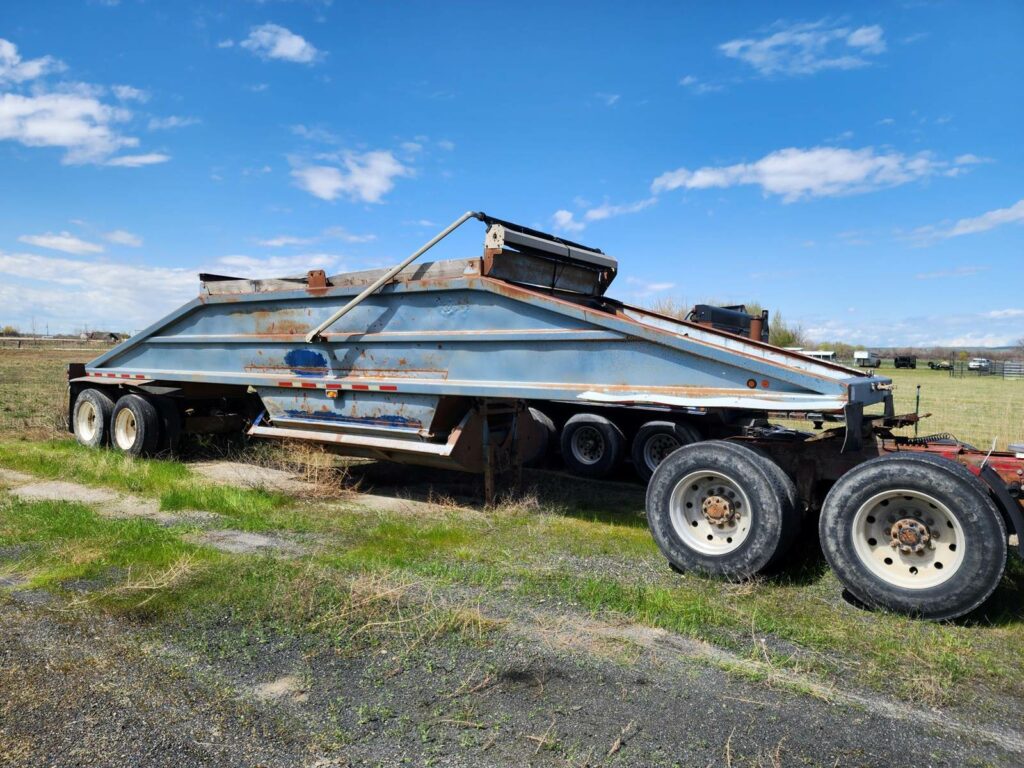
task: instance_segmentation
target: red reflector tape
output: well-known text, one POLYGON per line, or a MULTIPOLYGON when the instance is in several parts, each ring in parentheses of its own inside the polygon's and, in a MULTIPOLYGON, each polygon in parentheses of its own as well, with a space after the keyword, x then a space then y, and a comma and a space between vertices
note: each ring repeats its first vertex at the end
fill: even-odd
POLYGON ((292 382, 288 381, 279 381, 277 386, 284 387, 292 387, 292 382))
POLYGON ((353 384, 351 389, 358 390, 369 390, 369 385, 363 384, 353 384))
POLYGON ((326 389, 331 390, 336 390, 341 388, 341 384, 333 384, 330 383, 326 384, 326 389))
POLYGON ((397 391, 397 386, 393 385, 380 385, 379 389, 382 391, 397 391))
POLYGON ((302 388, 316 388, 317 384, 310 382, 302 382, 301 385, 302 388))

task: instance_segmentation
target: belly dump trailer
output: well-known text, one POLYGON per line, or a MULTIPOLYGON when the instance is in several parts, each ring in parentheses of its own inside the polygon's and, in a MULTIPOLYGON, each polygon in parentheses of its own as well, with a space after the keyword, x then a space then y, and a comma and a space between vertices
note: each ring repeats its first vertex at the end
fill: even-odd
POLYGON ((627 455, 648 484, 646 506, 652 536, 673 567, 741 579, 782 565, 801 526, 816 519, 825 557, 849 591, 866 604, 930 618, 954 618, 977 608, 996 588, 1005 567, 1009 533, 1024 534, 1021 487, 1024 450, 982 453, 946 435, 910 439, 893 434, 918 418, 894 414, 891 380, 766 344, 763 316, 737 328, 733 307, 728 326, 676 319, 605 296, 618 268, 616 261, 599 250, 470 211, 391 270, 257 280, 204 274, 199 296, 95 360, 69 366, 71 429, 82 444, 144 455, 172 449, 181 433, 245 430, 249 436, 313 441, 342 454, 486 473, 535 460, 554 442, 569 470, 590 477, 608 476, 627 455), (414 263, 424 252, 471 218, 488 225, 482 256, 429 263, 414 263), (772 426, 772 417, 813 421, 814 432, 772 426))

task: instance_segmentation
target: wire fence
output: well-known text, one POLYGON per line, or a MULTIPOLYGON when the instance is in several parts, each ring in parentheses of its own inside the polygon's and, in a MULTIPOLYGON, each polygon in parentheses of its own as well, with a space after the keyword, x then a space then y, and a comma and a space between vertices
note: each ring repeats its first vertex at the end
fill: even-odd
POLYGON ((1024 380, 1024 360, 1009 360, 1005 361, 987 361, 983 363, 964 361, 951 361, 950 373, 952 377, 961 378, 969 376, 990 377, 1024 380))

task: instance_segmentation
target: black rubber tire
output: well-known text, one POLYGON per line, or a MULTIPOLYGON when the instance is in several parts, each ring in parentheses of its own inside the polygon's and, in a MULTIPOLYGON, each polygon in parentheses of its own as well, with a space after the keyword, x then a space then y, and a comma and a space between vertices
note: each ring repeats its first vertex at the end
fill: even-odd
POLYGON ((76 398, 72 419, 72 427, 77 441, 84 446, 92 448, 98 448, 109 444, 111 417, 114 407, 114 400, 105 392, 95 387, 81 390, 76 398), (97 420, 96 429, 90 439, 86 439, 77 429, 80 407, 87 402, 96 409, 97 420))
POLYGON ((549 462, 552 451, 557 439, 557 430, 552 420, 545 414, 537 409, 530 407, 528 410, 533 419, 545 428, 547 435, 547 440, 543 447, 533 456, 524 461, 524 466, 534 468, 546 466, 549 462))
POLYGON ((183 427, 182 418, 178 403, 175 398, 164 396, 159 396, 151 399, 160 417, 160 434, 156 450, 158 455, 175 453, 179 444, 183 427))
POLYGON ((646 444, 653 438, 660 435, 669 435, 679 442, 679 447, 701 441, 702 437, 698 431, 689 424, 664 421, 652 421, 644 424, 638 431, 633 440, 631 450, 631 458, 635 471, 642 480, 648 481, 656 468, 648 463, 646 453, 646 444))
POLYGON ((791 534, 785 530, 791 517, 790 501, 778 483, 775 472, 766 458, 745 446, 725 441, 704 441, 679 448, 663 461, 655 471, 648 486, 646 504, 649 527, 657 545, 672 565, 679 569, 736 579, 749 578, 765 570, 775 561, 780 546, 791 534), (727 554, 715 555, 700 552, 687 545, 676 532, 671 520, 670 502, 676 486, 686 475, 703 469, 712 470, 726 475, 746 493, 753 511, 750 530, 740 546, 727 554))
POLYGON ((564 464, 569 471, 576 475, 593 478, 602 478, 612 473, 622 460, 625 446, 625 439, 621 430, 613 423, 605 417, 589 413, 583 413, 572 416, 563 427, 560 439, 560 446, 564 464), (589 463, 576 456, 572 446, 576 433, 585 428, 593 428, 599 433, 603 443, 603 448, 597 460, 589 463))
POLYGON ((928 619, 945 620, 965 615, 980 606, 996 588, 1004 571, 1007 555, 1007 535, 1004 521, 984 485, 960 464, 935 456, 910 453, 896 453, 867 461, 844 474, 826 497, 819 523, 819 533, 825 557, 841 582, 852 595, 866 605, 928 619), (852 524, 858 509, 869 499, 888 488, 904 488, 925 493, 939 500, 954 514, 965 535, 964 560, 953 576, 943 583, 924 589, 908 589, 887 582, 870 571, 857 556, 853 543, 852 524))
POLYGON ((800 533, 802 518, 802 510, 795 482, 774 460, 769 454, 758 447, 744 443, 742 444, 727 440, 722 442, 725 447, 741 449, 754 452, 763 459, 765 468, 769 473, 773 482, 784 501, 782 508, 782 532, 775 554, 762 571, 766 572, 775 572, 784 566, 785 560, 800 533))
POLYGON ((156 408, 149 399, 137 394, 126 394, 119 399, 115 405, 111 417, 111 445, 127 454, 138 456, 150 456, 154 454, 158 445, 160 436, 160 417, 156 408), (135 428, 134 440, 128 445, 119 444, 117 437, 117 423, 119 414, 128 409, 134 418, 135 428))

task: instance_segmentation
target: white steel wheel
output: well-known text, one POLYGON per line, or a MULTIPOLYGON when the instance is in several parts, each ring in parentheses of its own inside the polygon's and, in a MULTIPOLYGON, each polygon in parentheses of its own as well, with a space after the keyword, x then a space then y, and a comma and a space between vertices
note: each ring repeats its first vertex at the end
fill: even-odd
POLYGON ((703 470, 686 475, 676 485, 670 497, 670 517, 673 529, 678 537, 688 546, 702 554, 716 556, 726 555, 740 547, 750 532, 753 507, 739 483, 719 471, 703 470))
POLYGON ((109 441, 109 433, 111 425, 111 416, 114 406, 113 400, 105 392, 95 388, 88 388, 79 392, 74 403, 71 425, 77 441, 85 447, 96 448, 103 446, 109 441))
POLYGON ((604 438, 599 430, 592 426, 582 426, 575 430, 570 441, 573 458, 580 463, 586 465, 594 465, 601 461, 607 449, 604 438))
POLYGON ((91 401, 84 401, 78 404, 75 415, 74 431, 81 439, 84 443, 92 443, 96 438, 101 429, 101 418, 98 407, 91 401))
POLYGON ((157 409, 150 400, 137 394, 126 394, 119 399, 115 405, 111 419, 111 434, 113 446, 130 455, 141 456, 153 455, 159 443, 160 433, 160 419, 157 409))
POLYGON ((705 441, 682 446, 667 457, 655 470, 648 485, 646 501, 647 519, 652 536, 662 552, 676 569, 712 574, 732 579, 745 579, 773 567, 792 538, 795 514, 783 485, 778 482, 768 460, 744 445, 723 441, 705 441))
POLYGON ((839 478, 824 500, 819 521, 819 537, 825 558, 847 591, 862 604, 931 619, 950 619, 965 615, 981 606, 997 587, 1006 564, 1007 538, 1004 521, 986 486, 966 468, 947 458, 907 451, 874 458, 852 468, 839 478))
POLYGON ((138 428, 137 419, 134 413, 128 408, 120 409, 114 420, 113 429, 113 435, 115 446, 124 451, 130 451, 137 441, 138 433, 138 428))
POLYGON ((852 540, 856 554, 868 570, 887 583, 906 589, 927 589, 941 584, 954 576, 964 561, 965 543, 964 532, 957 518, 943 502, 924 492, 897 488, 876 494, 860 506, 852 520, 852 540))

